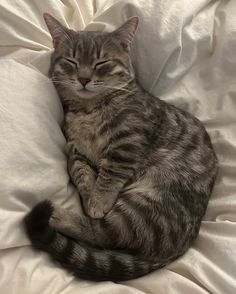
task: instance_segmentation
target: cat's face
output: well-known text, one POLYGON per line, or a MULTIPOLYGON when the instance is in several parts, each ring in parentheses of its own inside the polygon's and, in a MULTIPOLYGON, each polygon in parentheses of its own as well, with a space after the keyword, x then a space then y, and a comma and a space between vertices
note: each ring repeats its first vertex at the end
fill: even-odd
POLYGON ((138 22, 138 18, 134 17, 130 19, 122 26, 117 30, 111 33, 95 32, 77 32, 67 29, 51 16, 47 14, 44 16, 48 27, 52 36, 55 50, 52 57, 50 72, 51 77, 55 84, 72 96, 79 99, 90 99, 99 95, 105 92, 112 91, 119 89, 127 85, 134 78, 134 74, 129 54, 130 47, 138 22))

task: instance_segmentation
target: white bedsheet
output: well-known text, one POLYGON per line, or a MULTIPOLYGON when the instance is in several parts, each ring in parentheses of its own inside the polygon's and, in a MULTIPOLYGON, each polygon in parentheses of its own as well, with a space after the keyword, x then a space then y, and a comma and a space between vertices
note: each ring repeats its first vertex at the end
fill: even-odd
POLYGON ((28 0, 1 0, 0 5, 0 177, 0 293, 9 294, 67 294, 78 293, 82 294, 107 293, 198 294, 202 293, 229 294, 236 294, 236 98, 236 2, 232 0, 195 0, 138 0, 134 1, 116 0, 50 0, 46 1, 28 0), (111 30, 117 27, 129 16, 136 15, 140 16, 140 25, 137 33, 133 51, 133 58, 139 79, 144 87, 155 95, 191 112, 203 122, 210 134, 219 159, 220 170, 214 191, 196 243, 185 255, 165 268, 138 279, 120 284, 109 282, 95 283, 78 280, 52 262, 47 254, 33 251, 22 227, 22 217, 39 201, 46 198, 71 209, 80 209, 77 194, 68 177, 64 149, 65 140, 60 128, 63 117, 61 104, 53 87, 46 76, 52 44, 42 17, 43 12, 49 12, 67 26, 79 30, 111 30))

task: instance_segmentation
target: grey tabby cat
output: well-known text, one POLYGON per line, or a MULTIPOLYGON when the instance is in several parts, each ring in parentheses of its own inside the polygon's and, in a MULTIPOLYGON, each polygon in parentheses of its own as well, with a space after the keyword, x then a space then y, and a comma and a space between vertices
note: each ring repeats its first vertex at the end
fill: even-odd
POLYGON ((55 50, 51 58, 50 75, 64 106, 65 116, 64 132, 67 140, 68 152, 68 167, 71 178, 81 197, 85 215, 80 215, 57 206, 48 201, 40 202, 25 218, 26 231, 34 247, 47 252, 58 262, 78 277, 91 280, 108 280, 117 281, 136 278, 164 266, 183 254, 192 245, 198 234, 202 218, 204 216, 217 173, 217 160, 209 137, 200 121, 188 113, 162 101, 146 92, 136 81, 130 57, 130 48, 138 23, 138 17, 133 17, 113 32, 77 32, 67 29, 49 14, 45 14, 44 18, 52 37, 55 50))

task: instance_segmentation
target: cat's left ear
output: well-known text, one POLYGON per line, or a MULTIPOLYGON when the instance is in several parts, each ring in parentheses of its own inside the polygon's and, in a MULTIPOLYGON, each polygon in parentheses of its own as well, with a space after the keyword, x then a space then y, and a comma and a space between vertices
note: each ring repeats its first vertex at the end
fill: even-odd
POLYGON ((56 19, 54 17, 47 13, 44 13, 43 16, 46 24, 51 35, 53 41, 53 45, 55 49, 57 46, 61 41, 62 40, 67 37, 68 39, 69 35, 69 30, 65 27, 56 19))
POLYGON ((137 29, 139 21, 139 18, 136 16, 129 18, 123 25, 116 30, 114 31, 114 35, 120 40, 121 44, 126 51, 130 51, 131 45, 137 29))

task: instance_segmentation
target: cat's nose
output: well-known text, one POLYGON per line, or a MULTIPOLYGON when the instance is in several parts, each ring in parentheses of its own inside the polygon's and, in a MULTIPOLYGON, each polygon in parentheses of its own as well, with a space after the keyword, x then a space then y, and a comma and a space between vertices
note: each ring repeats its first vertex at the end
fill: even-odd
POLYGON ((79 77, 81 78, 78 78, 79 82, 85 87, 87 83, 88 83, 92 80, 88 78, 79 77))

